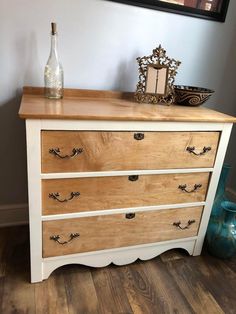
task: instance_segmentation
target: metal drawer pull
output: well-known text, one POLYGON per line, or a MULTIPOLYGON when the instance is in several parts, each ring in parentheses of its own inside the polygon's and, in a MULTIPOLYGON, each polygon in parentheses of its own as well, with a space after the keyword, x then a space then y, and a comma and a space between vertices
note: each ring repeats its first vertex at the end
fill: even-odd
POLYGON ((139 176, 137 175, 132 175, 128 177, 129 181, 137 181, 139 178, 139 176))
POLYGON ((72 233, 71 232, 70 237, 68 241, 62 241, 58 240, 60 239, 60 236, 59 235, 55 235, 50 237, 50 240, 53 240, 58 243, 62 245, 67 244, 73 240, 73 239, 78 237, 80 236, 79 233, 72 233))
POLYGON ((173 225, 181 229, 182 230, 189 229, 190 225, 196 222, 195 220, 189 220, 186 226, 182 227, 181 225, 181 221, 177 222, 174 222, 173 225))
POLYGON ((144 138, 144 134, 142 133, 135 133, 134 135, 134 139, 139 140, 143 140, 144 138))
POLYGON ((135 213, 128 213, 125 215, 126 219, 131 219, 135 218, 135 213))
POLYGON ((202 151, 200 153, 196 153, 195 151, 195 147, 193 146, 194 147, 189 147, 189 145, 186 149, 188 152, 193 154, 197 156, 200 156, 205 154, 213 148, 209 147, 206 147, 204 146, 202 151))
POLYGON ((62 159, 65 159, 72 158, 82 153, 83 152, 83 148, 73 148, 72 150, 72 154, 70 155, 60 155, 60 151, 61 152, 59 148, 51 148, 50 150, 49 148, 49 153, 54 155, 62 159))
POLYGON ((57 191, 56 193, 51 193, 49 194, 49 198, 51 198, 58 201, 58 202, 62 202, 61 203, 69 201, 76 197, 79 197, 80 196, 80 192, 71 192, 70 197, 66 199, 61 200, 60 198, 59 200, 60 195, 57 191))
POLYGON ((179 185, 179 186, 178 188, 187 193, 192 193, 196 191, 202 187, 202 184, 195 184, 193 189, 191 190, 187 190, 186 187, 187 189, 187 185, 185 184, 183 185, 179 185))

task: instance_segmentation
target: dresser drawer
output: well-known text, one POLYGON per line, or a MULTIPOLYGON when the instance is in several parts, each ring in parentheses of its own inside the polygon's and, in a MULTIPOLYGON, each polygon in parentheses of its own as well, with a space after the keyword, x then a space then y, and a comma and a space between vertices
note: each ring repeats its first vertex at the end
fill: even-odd
POLYGON ((88 211, 92 211, 117 208, 124 208, 148 206, 166 204, 173 204, 191 202, 199 202, 205 200, 209 178, 209 173, 192 173, 188 174, 174 174, 152 175, 128 176, 96 177, 69 179, 51 179, 42 181, 43 205, 43 215, 88 211))
POLYGON ((213 167, 220 133, 218 132, 96 132, 74 131, 42 131, 42 173, 55 172, 97 171, 126 170, 161 169, 168 169, 206 167, 213 167))
POLYGON ((191 208, 183 208, 155 211, 139 212, 135 213, 98 216, 43 222, 43 256, 46 257, 107 249, 136 245, 195 236, 197 235, 202 212, 202 207, 193 207, 191 208), (69 243, 60 244, 66 241, 69 243))

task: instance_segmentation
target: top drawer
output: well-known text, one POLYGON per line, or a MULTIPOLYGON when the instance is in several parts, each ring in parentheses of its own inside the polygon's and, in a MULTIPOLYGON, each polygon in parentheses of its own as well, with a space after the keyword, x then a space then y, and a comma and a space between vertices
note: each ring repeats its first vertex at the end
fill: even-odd
POLYGON ((79 131, 42 131, 42 173, 55 172, 69 172, 125 170, 142 170, 186 168, 213 167, 220 134, 219 132, 119 132, 79 131))

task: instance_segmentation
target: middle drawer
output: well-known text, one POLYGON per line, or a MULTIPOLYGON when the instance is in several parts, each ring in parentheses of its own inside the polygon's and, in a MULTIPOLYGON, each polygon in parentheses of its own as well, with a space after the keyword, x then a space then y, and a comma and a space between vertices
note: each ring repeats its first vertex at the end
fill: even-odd
POLYGON ((208 173, 190 173, 186 174, 172 174, 150 175, 128 176, 116 176, 66 179, 48 179, 42 181, 42 206, 44 215, 70 213, 111 209, 150 206, 168 204, 176 204, 194 202, 200 202, 205 200, 210 174, 208 173))

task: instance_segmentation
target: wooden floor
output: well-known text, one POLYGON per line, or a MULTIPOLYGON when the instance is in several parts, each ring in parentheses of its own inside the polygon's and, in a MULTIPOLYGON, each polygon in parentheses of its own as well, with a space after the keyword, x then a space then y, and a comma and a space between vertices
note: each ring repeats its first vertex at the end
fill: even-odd
POLYGON ((202 313, 206 314, 223 313, 236 313, 236 258, 225 261, 214 258, 205 253, 199 257, 190 257, 182 251, 175 250, 168 252, 152 260, 144 262, 139 261, 127 266, 118 267, 113 265, 98 269, 75 265, 64 266, 54 272, 46 281, 36 284, 29 284, 29 249, 28 230, 27 226, 20 226, 0 229, 0 314, 17 313, 26 313, 79 314, 99 313, 129 314, 133 313, 137 314, 188 313, 202 313))

